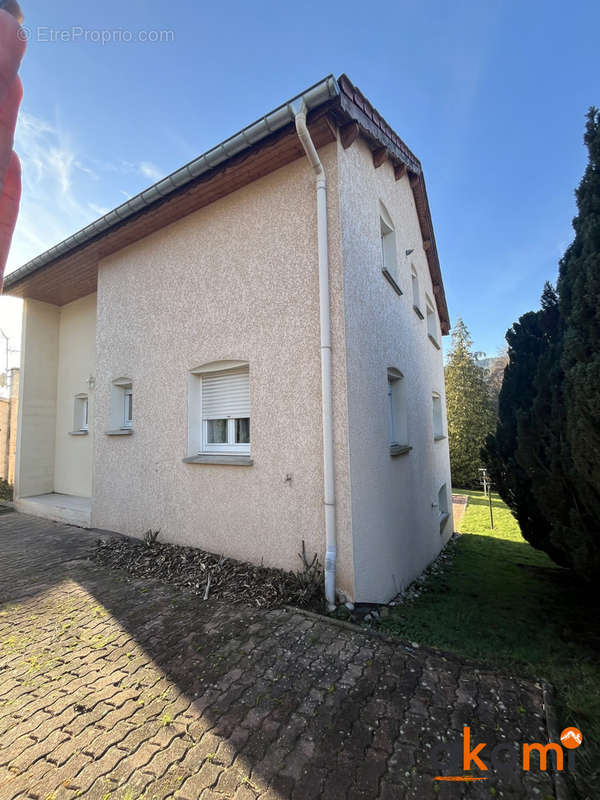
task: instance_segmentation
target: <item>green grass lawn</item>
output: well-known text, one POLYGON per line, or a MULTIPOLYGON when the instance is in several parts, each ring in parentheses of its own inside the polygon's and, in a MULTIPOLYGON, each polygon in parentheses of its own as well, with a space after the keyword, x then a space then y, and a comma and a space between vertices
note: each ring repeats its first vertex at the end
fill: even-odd
POLYGON ((459 528, 462 534, 454 546, 454 557, 445 570, 429 574, 422 595, 396 609, 384 623, 384 629, 403 638, 468 656, 522 675, 547 679, 555 687, 559 724, 577 726, 582 730, 586 746, 580 753, 579 763, 586 792, 600 798, 600 604, 596 596, 567 571, 558 567, 543 553, 533 548, 522 538, 517 522, 498 496, 493 496, 495 530, 490 530, 488 501, 481 492, 453 490, 469 496, 469 503, 459 528))

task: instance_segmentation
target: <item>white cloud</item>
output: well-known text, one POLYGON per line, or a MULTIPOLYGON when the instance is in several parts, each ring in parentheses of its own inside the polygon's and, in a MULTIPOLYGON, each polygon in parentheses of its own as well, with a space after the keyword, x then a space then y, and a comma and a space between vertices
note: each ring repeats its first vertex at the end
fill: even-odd
POLYGON ((142 175, 155 182, 164 177, 164 173, 157 166, 150 162, 144 161, 139 164, 139 170, 142 175))
MULTIPOLYGON (((145 181, 155 182, 165 174, 158 166, 149 161, 131 162, 124 161, 104 162, 81 150, 63 128, 22 110, 19 115, 15 138, 15 148, 21 159, 23 184, 20 210, 6 269, 7 274, 48 249, 110 210, 100 201, 120 193, 129 198, 143 187, 145 181), (120 183, 125 175, 131 186, 131 192, 115 187, 115 177, 118 173, 120 183)), ((11 338, 11 348, 19 348, 20 338, 21 300, 9 297, 0 297, 0 325, 11 338)), ((11 359, 11 364, 19 362, 16 353, 11 359)))
POLYGON ((116 192, 113 174, 119 174, 120 181, 125 174, 132 185, 132 194, 122 190, 123 195, 129 197, 140 189, 141 178, 154 182, 163 176, 163 171, 151 161, 131 162, 123 161, 103 162, 80 150, 62 128, 25 111, 20 112, 15 137, 15 148, 20 157, 22 165, 23 187, 20 212, 7 265, 7 274, 111 210, 98 200, 102 190, 116 192))

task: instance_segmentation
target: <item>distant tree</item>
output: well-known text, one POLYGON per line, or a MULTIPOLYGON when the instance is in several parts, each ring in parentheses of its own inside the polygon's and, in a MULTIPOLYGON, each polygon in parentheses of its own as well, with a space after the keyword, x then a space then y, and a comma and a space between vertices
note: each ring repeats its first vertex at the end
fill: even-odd
POLYGON ((489 363, 487 379, 488 389, 493 407, 496 414, 498 410, 499 397, 503 382, 504 376, 504 370, 508 363, 508 356, 506 348, 503 348, 496 357, 489 359, 489 363))
POLYGON ((445 369, 446 396, 451 467, 453 485, 468 488, 479 485, 479 469, 482 465, 480 452, 486 438, 492 429, 495 417, 487 384, 486 372, 478 365, 477 355, 472 348, 472 339, 463 320, 458 318, 452 333, 452 341, 445 369))
POLYGON ((524 315, 507 334, 510 358, 499 400, 499 420, 495 436, 488 438, 483 455, 501 495, 514 512, 526 539, 547 552, 558 563, 571 567, 582 577, 589 579, 600 577, 600 114, 592 108, 588 114, 585 138, 589 151, 589 163, 576 195, 579 215, 574 219, 575 239, 561 259, 557 294, 548 283, 543 293, 541 310, 524 315))

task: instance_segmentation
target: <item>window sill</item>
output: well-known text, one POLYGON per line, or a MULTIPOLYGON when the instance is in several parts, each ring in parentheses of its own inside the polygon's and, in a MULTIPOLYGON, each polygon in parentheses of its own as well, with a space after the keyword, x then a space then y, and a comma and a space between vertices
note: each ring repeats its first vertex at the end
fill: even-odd
POLYGON ((132 435, 134 429, 130 428, 121 428, 117 429, 105 431, 105 435, 111 436, 115 436, 126 435, 124 436, 132 435))
POLYGON ((436 349, 440 350, 440 346, 436 339, 430 334, 428 334, 428 337, 431 342, 436 348, 436 349))
POLYGON ((87 436, 89 431, 85 430, 77 430, 75 431, 71 431, 70 430, 69 435, 74 436, 87 436))
POLYGON ((434 437, 434 441, 440 441, 446 439, 446 436, 442 434, 440 435, 435 435, 434 437))
POLYGON ((412 446, 407 445, 395 444, 395 443, 390 445, 390 455, 393 457, 403 455, 408 453, 412 450, 412 446))
POLYGON ((394 278, 389 271, 383 267, 382 272, 384 276, 390 284, 394 290, 399 296, 403 294, 401 289, 394 278))
POLYGON ((253 466, 253 460, 249 455, 239 454, 210 454, 198 454, 194 456, 184 458, 182 462, 190 464, 214 464, 222 465, 253 466))
POLYGON ((413 309, 419 318, 422 320, 424 319, 424 315, 420 309, 417 305, 413 305, 413 309))
POLYGON ((442 533, 445 525, 447 521, 449 518, 449 513, 447 512, 443 512, 445 513, 440 514, 440 533, 442 533))

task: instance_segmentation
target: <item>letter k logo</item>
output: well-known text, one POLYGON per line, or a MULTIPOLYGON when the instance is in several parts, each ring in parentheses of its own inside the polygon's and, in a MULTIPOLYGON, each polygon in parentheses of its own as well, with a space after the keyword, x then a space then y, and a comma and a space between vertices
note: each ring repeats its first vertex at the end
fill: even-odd
POLYGON ((489 769, 484 762, 479 758, 478 753, 486 747, 486 743, 481 743, 479 744, 471 750, 471 744, 470 727, 465 726, 463 730, 463 768, 465 771, 471 769, 471 762, 474 762, 477 767, 482 770, 486 771, 489 769))

